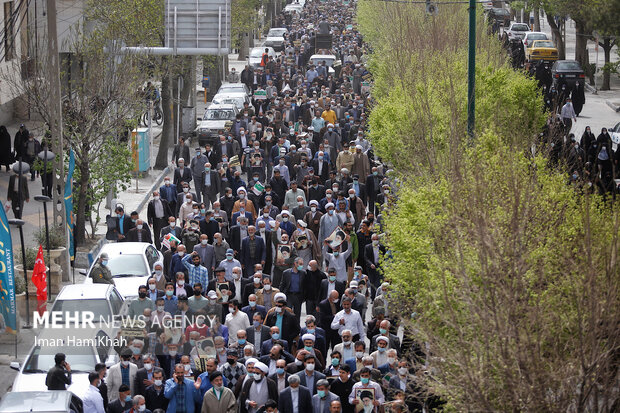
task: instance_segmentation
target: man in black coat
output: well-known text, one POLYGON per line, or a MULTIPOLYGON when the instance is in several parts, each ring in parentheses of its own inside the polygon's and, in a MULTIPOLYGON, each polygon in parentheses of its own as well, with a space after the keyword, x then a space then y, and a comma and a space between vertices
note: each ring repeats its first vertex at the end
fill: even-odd
POLYGON ((383 176, 379 174, 377 167, 373 167, 371 174, 366 177, 365 186, 367 203, 369 211, 376 214, 375 207, 375 203, 378 195, 381 189, 381 183, 383 179, 383 176))
POLYGON ((257 231, 256 233, 258 237, 262 238, 265 243, 265 263, 263 267, 263 273, 267 274, 271 274, 272 263, 273 257, 273 252, 272 231, 266 229, 266 223, 263 221, 259 221, 257 225, 257 231))
POLYGON ((338 281, 335 279, 336 275, 335 269, 331 268, 328 271, 328 278, 321 281, 317 300, 320 302, 328 297, 328 293, 333 287, 338 293, 339 297, 342 297, 347 284, 343 281, 338 281))
POLYGON ((191 169, 185 165, 185 158, 179 158, 178 162, 178 166, 179 167, 175 168, 173 182, 176 185, 178 194, 182 191, 182 187, 181 182, 185 182, 189 184, 192 180, 192 176, 191 169))
POLYGON ((135 394, 145 395, 145 391, 147 387, 153 384, 155 369, 154 365, 156 361, 152 355, 146 354, 142 359, 145 367, 138 369, 138 370, 134 379, 134 390, 135 394))
MULTIPOLYGON (((148 223, 153 229, 153 236, 157 250, 161 248, 161 243, 160 238, 162 229, 167 226, 169 217, 174 215, 167 200, 161 199, 159 191, 154 191, 152 200, 148 202, 147 211, 147 219, 148 223)), ((181 231, 179 230, 179 236, 181 231)))
POLYGON ((152 239, 150 229, 146 226, 142 220, 138 219, 136 222, 135 227, 129 230, 127 234, 126 241, 129 242, 143 242, 152 243, 152 239))
POLYGON ((240 77, 241 83, 243 83, 247 85, 250 89, 252 88, 253 78, 253 72, 249 65, 246 65, 244 69, 242 71, 240 77))
POLYGON ((366 266, 366 270, 370 281, 376 289, 379 287, 381 280, 381 275, 379 267, 379 262, 380 258, 385 252, 385 247, 379 244, 379 239, 378 234, 373 234, 371 238, 371 244, 366 245, 364 249, 364 258, 366 266), (377 253, 375 255, 375 248, 377 253))
POLYGON ((304 287, 307 313, 316 317, 317 313, 316 308, 320 300, 319 294, 322 281, 327 279, 327 275, 322 271, 320 269, 316 260, 311 260, 308 265, 309 269, 306 272, 305 282, 304 287))
POLYGON ((129 215, 125 214, 124 209, 118 205, 115 210, 116 215, 117 215, 115 219, 116 223, 116 227, 114 231, 117 237, 118 242, 122 242, 126 240, 127 233, 134 227, 134 225, 129 215))
POLYGON ((257 362, 255 365, 255 375, 258 375, 258 381, 256 376, 247 380, 243 385, 242 390, 239 396, 239 409, 240 413, 249 413, 249 407, 258 408, 263 407, 257 405, 251 398, 251 394, 256 391, 256 384, 263 380, 266 380, 268 396, 268 398, 277 401, 278 399, 278 394, 277 385, 269 378, 265 377, 268 372, 268 368, 263 362, 257 362))
POLYGON ((13 173, 9 179, 9 184, 7 194, 7 200, 11 202, 12 208, 16 219, 21 219, 23 210, 24 201, 29 202, 28 181, 26 177, 23 173, 20 180, 18 173, 13 173), (18 180, 21 187, 21 193, 17 185, 18 180))
POLYGON ((337 331, 330 327, 336 313, 342 309, 340 302, 340 296, 336 290, 332 290, 330 294, 329 298, 321 301, 318 306, 319 310, 319 323, 326 333, 326 346, 328 350, 331 344, 335 345, 341 341, 337 331))
POLYGON ((300 378, 296 375, 292 375, 287 378, 289 385, 285 390, 280 393, 278 404, 278 410, 281 412, 293 412, 294 410, 292 398, 291 394, 293 389, 298 389, 297 403, 297 409, 298 413, 313 413, 312 402, 312 396, 310 392, 307 388, 300 385, 300 378))
POLYGON ((287 296, 288 301, 294 312, 297 324, 299 324, 302 303, 304 302, 304 290, 306 273, 304 270, 303 258, 299 257, 295 259, 293 267, 284 271, 279 288, 281 292, 287 296))
POLYGON ((279 316, 282 316, 282 327, 280 333, 280 337, 288 342, 292 346, 295 341, 296 336, 299 334, 300 328, 299 322, 293 313, 285 310, 286 302, 284 299, 280 298, 276 301, 276 310, 268 314, 265 321, 265 325, 270 326, 275 326, 279 316))
MULTIPOLYGON (((180 240, 182 236, 182 228, 176 224, 176 218, 172 215, 167 218, 168 225, 163 227, 159 232, 154 234, 155 238, 159 238, 160 242, 162 241, 164 236, 170 233, 180 240)), ((168 249, 162 245, 161 250, 168 249)))
POLYGON ((145 397, 147 409, 152 412, 156 409, 161 409, 166 410, 168 405, 169 401, 164 395, 164 391, 165 383, 163 371, 161 368, 155 367, 153 375, 153 384, 146 387, 145 391, 142 395, 145 397))

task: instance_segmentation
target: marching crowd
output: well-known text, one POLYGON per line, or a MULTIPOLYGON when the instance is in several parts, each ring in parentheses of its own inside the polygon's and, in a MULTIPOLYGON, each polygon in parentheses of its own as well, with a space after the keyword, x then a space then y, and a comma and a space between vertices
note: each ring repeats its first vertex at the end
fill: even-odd
MULTIPOLYGON (((117 207, 114 235, 118 242, 153 242, 163 253, 163 261, 154 262, 152 275, 129 306, 129 316, 148 321, 143 337, 132 337, 125 348, 117 348, 121 361, 109 369, 101 363, 89 377, 91 385, 84 401, 85 411, 108 412, 276 412, 293 413, 418 411, 440 403, 431 395, 423 394, 416 383, 427 372, 422 346, 413 339, 413 332, 405 326, 402 340, 398 337, 399 316, 389 302, 390 285, 381 279, 381 258, 388 255, 381 243, 381 210, 394 201, 394 191, 366 138, 369 95, 362 82, 369 77, 364 65, 368 51, 359 33, 351 27, 355 6, 337 1, 314 1, 306 3, 302 12, 280 17, 278 24, 288 29, 282 53, 275 59, 265 59, 256 70, 246 67, 241 76, 230 74, 253 89, 267 89, 266 99, 255 99, 213 143, 193 149, 181 139, 174 149, 175 170, 149 201, 146 219, 117 207), (315 54, 315 27, 319 33, 332 30, 332 52, 343 64, 334 68, 310 63, 309 57, 315 54)), ((47 377, 50 388, 65 388, 71 374, 62 354, 58 354, 57 369, 47 377)), ((115 283, 107 264, 109 257, 103 253, 91 272, 94 282, 115 283)))

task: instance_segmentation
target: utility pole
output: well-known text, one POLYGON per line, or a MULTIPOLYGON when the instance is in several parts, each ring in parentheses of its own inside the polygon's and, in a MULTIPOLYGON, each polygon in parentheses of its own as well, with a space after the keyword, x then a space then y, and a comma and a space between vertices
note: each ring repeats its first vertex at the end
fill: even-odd
POLYGON ((476 34, 476 0, 469 0, 469 25, 468 74, 468 91, 467 114, 467 131, 470 142, 473 141, 475 120, 475 72, 476 34))
MULTIPOLYGON (((47 0, 48 48, 48 70, 47 77, 50 85, 48 110, 50 114, 50 130, 52 138, 52 150, 56 155, 54 167, 54 172, 52 175, 53 201, 52 205, 53 215, 53 221, 56 226, 62 226, 66 236, 68 246, 69 235, 67 230, 66 219, 64 204, 64 159, 62 109, 58 44, 57 27, 57 19, 56 0, 47 0), (61 189, 61 193, 59 195, 54 182, 56 177, 58 177, 56 184, 60 185, 61 189)), ((67 248, 61 260, 61 266, 63 271, 63 275, 68 277, 70 264, 69 259, 69 248, 67 248)))

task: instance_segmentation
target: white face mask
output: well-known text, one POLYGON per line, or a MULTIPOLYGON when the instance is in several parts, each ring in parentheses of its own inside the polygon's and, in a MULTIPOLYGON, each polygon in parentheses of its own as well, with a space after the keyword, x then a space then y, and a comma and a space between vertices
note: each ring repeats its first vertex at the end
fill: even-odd
POLYGON ((311 207, 311 212, 314 212, 312 213, 316 212, 317 208, 315 207, 311 207))
POLYGON ((153 291, 156 289, 156 284, 150 284, 148 285, 150 290, 153 291))
POLYGON ((136 228, 140 230, 144 227, 143 226, 142 224, 139 224, 135 227, 138 227, 136 228))
POLYGON ((395 362, 395 358, 393 357, 388 357, 387 360, 388 364, 393 364, 395 362))
POLYGON ((265 286, 264 284, 264 288, 266 291, 270 291, 272 287, 271 284, 266 284, 265 286))
POLYGON ((184 280, 178 280, 177 283, 179 286, 184 286, 185 282, 184 280))
POLYGON ((146 410, 146 406, 144 403, 142 406, 141 404, 138 408, 139 412, 140 410, 141 412, 146 410))
POLYGON ((145 362, 144 367, 147 370, 151 370, 152 368, 152 364, 150 363, 146 363, 145 362))
POLYGON ((362 352, 356 352, 355 355, 356 353, 356 358, 361 359, 364 355, 364 353, 362 352))
POLYGON ((201 244, 203 245, 207 245, 208 243, 208 239, 203 239, 202 241, 201 239, 201 244))
POLYGON ((164 310, 164 306, 157 306, 157 311, 159 312, 163 312, 164 310))
POLYGON ((183 257, 185 253, 185 251, 179 251, 176 253, 180 256, 178 257, 183 257))
POLYGON ((398 369, 398 373, 403 376, 407 374, 408 370, 407 368, 403 367, 399 367, 398 369))
POLYGON ((312 363, 308 363, 306 366, 306 370, 309 371, 314 371, 315 367, 316 366, 312 363))
POLYGON ((186 202, 187 204, 191 204, 192 202, 192 198, 186 198, 186 202))
POLYGON ((157 379, 158 380, 154 380, 154 381, 155 386, 159 386, 158 387, 162 386, 163 382, 163 380, 157 379))

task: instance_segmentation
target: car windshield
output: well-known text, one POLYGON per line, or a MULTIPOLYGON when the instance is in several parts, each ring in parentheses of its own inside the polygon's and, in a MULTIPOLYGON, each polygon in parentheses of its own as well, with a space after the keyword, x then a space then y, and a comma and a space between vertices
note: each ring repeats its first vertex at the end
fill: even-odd
POLYGON ((98 322, 101 319, 106 321, 110 319, 111 314, 109 305, 107 300, 103 299, 89 299, 85 300, 76 299, 72 300, 56 300, 51 311, 60 313, 60 322, 64 322, 64 314, 68 312, 68 313, 72 314, 83 311, 86 309, 94 315, 94 322, 98 322))
POLYGON ((205 119, 210 120, 232 120, 235 118, 234 114, 232 110, 214 109, 208 109, 206 112, 205 119))
POLYGON ((97 360, 92 346, 88 345, 80 346, 39 346, 34 348, 23 370, 24 373, 46 373, 55 365, 54 360, 54 355, 61 352, 66 355, 66 362, 70 365, 72 373, 86 372, 90 372, 98 361, 97 360))
POLYGON ((529 31, 529 27, 527 25, 523 24, 514 24, 511 30, 516 31, 529 31))
POLYGON ((250 57, 256 57, 260 58, 264 52, 262 49, 252 49, 250 53, 250 57))
POLYGON ((508 10, 504 9, 495 9, 494 8, 493 13, 499 16, 508 16, 510 14, 508 10))
POLYGON ((267 37, 283 37, 283 36, 286 31, 286 29, 270 29, 268 33, 267 37))
POLYGON ((553 48, 555 47, 552 41, 543 40, 539 40, 534 43, 534 47, 538 47, 553 48))
POLYGON ((146 268, 143 255, 139 254, 122 254, 120 255, 112 256, 109 258, 107 266, 114 277, 143 276, 149 275, 150 271, 146 268))
MULTIPOLYGON (((233 104, 238 107, 242 107, 243 105, 244 99, 242 98, 224 98, 220 99, 217 99, 217 103, 222 104, 226 104, 228 105, 233 104)), ((214 101, 215 103, 215 98, 214 101)))
POLYGON ((557 66, 557 70, 572 70, 570 71, 576 70, 580 72, 581 68, 578 62, 574 61, 561 61, 563 62, 558 62, 557 66))
POLYGON ((546 35, 544 34, 528 34, 527 36, 527 40, 531 41, 538 40, 546 40, 548 39, 546 35))
POLYGON ((319 65, 319 63, 325 62, 325 63, 327 67, 331 67, 333 64, 335 60, 334 58, 325 58, 321 57, 319 58, 312 58, 311 60, 312 64, 317 65, 319 65))
POLYGON ((241 93, 245 93, 245 89, 242 87, 222 86, 218 90, 217 94, 222 94, 241 93))

